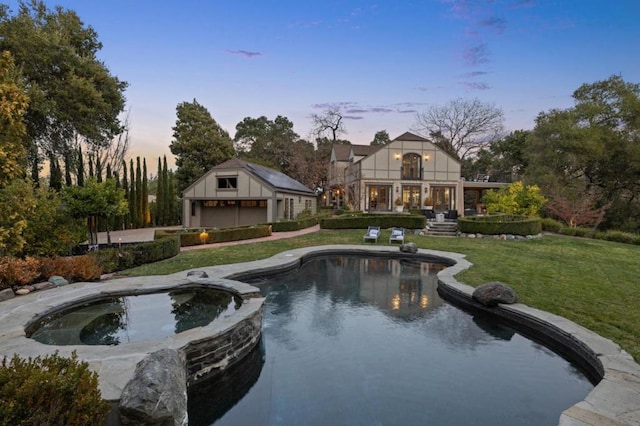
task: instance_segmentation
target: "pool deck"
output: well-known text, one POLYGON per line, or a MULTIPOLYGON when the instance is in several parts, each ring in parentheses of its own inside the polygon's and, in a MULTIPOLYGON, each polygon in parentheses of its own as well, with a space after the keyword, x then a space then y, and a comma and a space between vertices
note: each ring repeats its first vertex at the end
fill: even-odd
MULTIPOLYGON (((10 299, 0 303, 0 320, 3 325, 0 335, 0 357, 18 354, 24 358, 50 354, 57 351, 64 356, 69 356, 75 350, 79 359, 87 361, 91 369, 99 374, 100 389, 105 399, 117 400, 126 384, 132 377, 136 364, 149 354, 163 348, 178 349, 198 333, 212 333, 220 330, 205 329, 190 330, 162 340, 132 343, 115 346, 47 346, 25 337, 25 326, 37 316, 86 297, 117 291, 163 288, 188 283, 187 270, 173 275, 137 277, 89 283, 77 283, 10 299)), ((550 330, 556 330, 582 343, 601 364, 604 374, 602 379, 587 396, 584 400, 565 410, 558 421, 560 426, 609 425, 640 425, 640 367, 631 356, 616 344, 567 319, 520 304, 501 305, 498 309, 530 319, 550 330)), ((239 292, 248 294, 256 291, 254 287, 226 278, 234 275, 254 271, 296 267, 305 255, 351 251, 364 254, 398 253, 398 246, 333 245, 303 248, 280 253, 267 259, 245 263, 198 268, 219 284, 231 286, 239 292)), ((432 256, 453 260, 456 264, 439 272, 438 276, 440 283, 470 299, 474 288, 457 281, 454 276, 473 265, 461 254, 428 250, 419 250, 417 255, 432 256)), ((230 325, 224 321, 235 322, 238 318, 228 318, 216 324, 221 330, 230 325)), ((254 298, 256 304, 246 303, 247 312, 257 308, 260 298, 254 298)))

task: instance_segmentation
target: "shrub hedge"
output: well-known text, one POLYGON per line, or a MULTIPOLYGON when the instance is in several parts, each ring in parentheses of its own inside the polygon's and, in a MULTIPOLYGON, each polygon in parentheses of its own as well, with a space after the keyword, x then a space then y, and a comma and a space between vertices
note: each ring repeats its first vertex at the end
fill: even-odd
POLYGON ((271 235, 271 230, 268 224, 256 225, 225 228, 220 229, 214 228, 206 228, 179 230, 155 230, 155 240, 162 240, 169 236, 178 236, 180 247, 190 246, 202 244, 207 244, 231 241, 243 240, 268 236, 271 235), (204 239, 204 243, 201 239, 201 234, 203 231, 207 234, 204 239))
POLYGON ((177 255, 180 251, 180 243, 178 238, 174 237, 170 237, 148 242, 123 246, 120 248, 109 248, 90 253, 88 256, 92 256, 96 258, 98 263, 103 267, 104 273, 108 273, 118 271, 169 258, 177 255))
POLYGON ((109 403, 102 399, 98 386, 98 374, 90 371, 86 362, 79 362, 74 351, 71 358, 60 357, 57 352, 52 355, 25 360, 16 355, 11 360, 3 359, 0 368, 0 425, 74 425, 78 426, 89 425, 102 425, 111 408, 109 403))
POLYGON ((476 216, 460 217, 457 221, 460 232, 465 233, 472 234, 476 233, 488 235, 492 235, 509 234, 526 236, 539 234, 542 230, 542 226, 540 218, 534 218, 522 216, 506 215, 489 215, 487 216, 476 216))
POLYGON ((310 227, 318 224, 319 218, 316 216, 312 217, 308 217, 303 219, 297 220, 285 221, 279 222, 275 222, 271 224, 273 232, 282 232, 293 231, 310 227))
POLYGON ((320 227, 323 229, 366 229, 370 226, 379 226, 384 229, 394 227, 401 227, 409 229, 423 229, 426 225, 426 217, 421 215, 393 214, 366 214, 364 215, 344 215, 336 217, 320 219, 320 227))

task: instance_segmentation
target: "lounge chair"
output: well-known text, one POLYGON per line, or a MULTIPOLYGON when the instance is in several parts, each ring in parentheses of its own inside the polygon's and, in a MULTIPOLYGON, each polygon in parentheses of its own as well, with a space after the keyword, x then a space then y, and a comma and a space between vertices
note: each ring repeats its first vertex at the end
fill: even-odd
POLYGON ((363 242, 365 242, 368 240, 373 240, 377 243, 378 238, 380 233, 380 227, 378 226, 369 226, 366 233, 363 237, 363 242))
POLYGON ((402 243, 404 242, 404 230, 403 228, 393 227, 391 233, 391 237, 390 235, 389 243, 397 242, 402 243))

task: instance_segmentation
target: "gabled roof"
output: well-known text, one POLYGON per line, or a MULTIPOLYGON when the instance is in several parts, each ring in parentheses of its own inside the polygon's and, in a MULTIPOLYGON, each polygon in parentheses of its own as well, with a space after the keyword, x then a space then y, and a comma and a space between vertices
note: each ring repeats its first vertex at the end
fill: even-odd
POLYGON ((236 169, 240 168, 244 169, 261 180, 277 189, 314 194, 313 191, 298 181, 277 170, 256 164, 247 162, 238 158, 233 158, 212 168, 211 170, 236 169))
POLYGON ((333 149, 335 154, 336 160, 337 161, 348 162, 349 160, 349 156, 351 149, 351 145, 349 144, 333 144, 333 149))
POLYGON ((392 140, 395 141, 399 141, 397 140, 406 141, 413 141, 426 142, 430 142, 429 140, 423 137, 414 134, 409 132, 406 132, 392 140))
POLYGON ((370 155, 380 149, 380 146, 362 145, 351 145, 351 147, 355 156, 366 156, 370 155))

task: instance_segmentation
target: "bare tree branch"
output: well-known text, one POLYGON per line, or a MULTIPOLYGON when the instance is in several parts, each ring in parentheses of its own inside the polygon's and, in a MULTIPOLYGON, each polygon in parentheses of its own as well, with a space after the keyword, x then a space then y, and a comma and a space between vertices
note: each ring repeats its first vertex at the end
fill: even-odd
POLYGON ((416 114, 416 124, 413 130, 433 139, 435 144, 461 161, 475 154, 479 149, 488 145, 502 136, 504 116, 502 110, 491 104, 484 103, 477 99, 469 100, 458 98, 444 105, 434 106, 424 112, 416 114))
POLYGON ((338 107, 336 106, 332 106, 321 114, 312 114, 311 118, 313 123, 312 132, 314 132, 317 138, 321 138, 327 133, 329 133, 334 143, 338 138, 339 135, 346 133, 342 120, 343 120, 343 116, 338 107))

